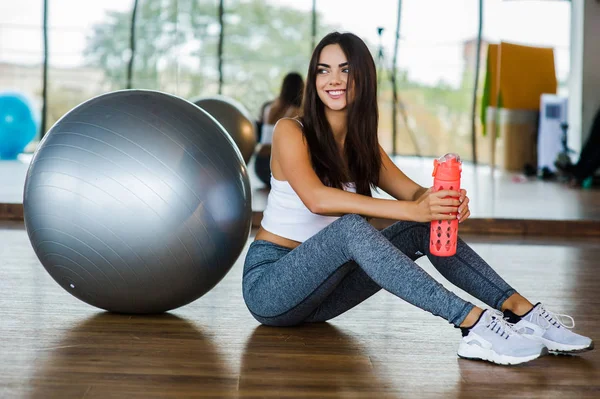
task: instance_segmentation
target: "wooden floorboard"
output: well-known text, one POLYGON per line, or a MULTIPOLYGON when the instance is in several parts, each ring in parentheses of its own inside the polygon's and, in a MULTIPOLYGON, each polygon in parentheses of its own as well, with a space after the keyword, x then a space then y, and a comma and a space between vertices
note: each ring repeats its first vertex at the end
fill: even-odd
MULTIPOLYGON (((535 237, 543 236, 550 237, 568 238, 587 237, 600 237, 600 221, 592 220, 549 220, 527 219, 481 218, 470 218, 459 226, 459 232, 463 234, 476 235, 482 234, 487 235, 517 235, 535 237)), ((373 219, 372 224, 381 229, 393 224, 396 221, 387 219, 373 219)), ((262 220, 262 215, 252 220, 262 220)))
MULTIPOLYGON (((104 313, 72 297, 52 280, 35 257, 21 223, 2 223, 0 228, 0 398, 151 398, 155 397, 258 398, 600 398, 600 350, 576 356, 548 356, 520 366, 506 367, 459 359, 455 356, 461 333, 445 321, 422 311, 385 292, 381 292, 356 308, 328 323, 290 328, 261 327, 246 310, 241 294, 241 259, 215 288, 194 303, 161 316, 127 316, 104 313)), ((600 244, 597 239, 577 239, 464 236, 467 241, 514 286, 530 299, 543 301, 552 309, 572 315, 577 323, 576 331, 598 339, 600 332, 600 277, 598 266, 600 244)), ((428 272, 454 290, 424 258, 417 262, 428 272)), ((458 290, 459 296, 482 303, 458 290)))
POLYGON ((0 221, 8 220, 11 221, 24 221, 23 204, 17 203, 0 203, 0 221))

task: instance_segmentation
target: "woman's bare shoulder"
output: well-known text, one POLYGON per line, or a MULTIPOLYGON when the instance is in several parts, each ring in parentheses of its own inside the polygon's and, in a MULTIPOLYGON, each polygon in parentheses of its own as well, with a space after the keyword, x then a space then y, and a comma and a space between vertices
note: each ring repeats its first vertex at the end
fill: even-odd
POLYGON ((281 118, 276 124, 274 128, 273 137, 274 142, 276 135, 279 139, 284 138, 293 138, 297 139, 303 136, 302 129, 302 123, 298 119, 292 118, 281 118))

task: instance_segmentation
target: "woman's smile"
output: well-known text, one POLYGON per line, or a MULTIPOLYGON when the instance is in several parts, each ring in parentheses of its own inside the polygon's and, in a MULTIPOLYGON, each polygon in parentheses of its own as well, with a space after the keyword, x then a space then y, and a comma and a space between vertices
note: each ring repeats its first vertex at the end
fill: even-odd
POLYGON ((335 89, 333 90, 326 90, 330 98, 334 99, 339 99, 343 97, 345 97, 346 90, 344 89, 335 89))

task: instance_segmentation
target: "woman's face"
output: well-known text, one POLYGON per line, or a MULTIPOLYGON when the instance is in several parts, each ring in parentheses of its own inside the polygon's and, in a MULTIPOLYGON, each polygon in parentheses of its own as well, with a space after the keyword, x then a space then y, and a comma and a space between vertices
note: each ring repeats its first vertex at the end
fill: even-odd
POLYGON ((317 67, 316 82, 316 87, 318 95, 324 105, 332 110, 337 111, 345 109, 347 105, 347 98, 346 94, 349 71, 349 67, 347 58, 342 49, 338 44, 332 44, 323 48, 320 54, 317 67))

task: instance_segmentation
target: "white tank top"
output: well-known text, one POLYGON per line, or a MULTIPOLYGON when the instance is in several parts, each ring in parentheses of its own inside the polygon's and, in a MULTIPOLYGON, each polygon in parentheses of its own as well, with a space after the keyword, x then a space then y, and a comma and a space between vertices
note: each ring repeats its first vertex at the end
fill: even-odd
MULTIPOLYGON (((303 242, 339 218, 340 217, 325 216, 312 213, 304 204, 288 182, 277 180, 271 175, 271 189, 268 196, 266 209, 264 211, 261 226, 266 230, 276 235, 296 241, 303 242)), ((351 183, 344 185, 344 190, 351 192, 356 192, 355 184, 351 183)))

